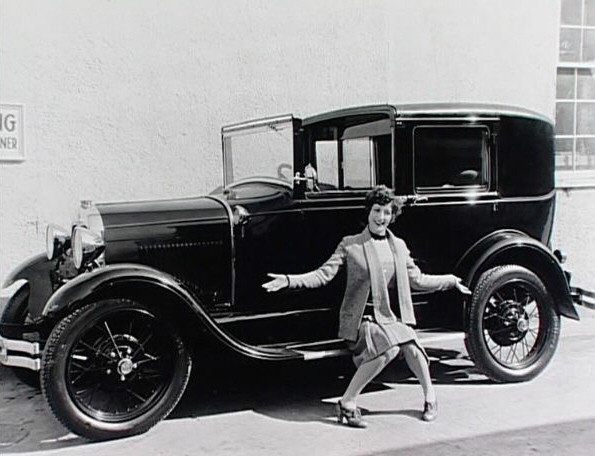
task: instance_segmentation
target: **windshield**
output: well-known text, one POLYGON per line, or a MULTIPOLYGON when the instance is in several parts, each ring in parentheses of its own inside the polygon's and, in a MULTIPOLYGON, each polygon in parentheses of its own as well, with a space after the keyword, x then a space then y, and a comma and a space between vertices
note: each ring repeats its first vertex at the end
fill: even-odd
POLYGON ((222 128, 224 165, 224 185, 228 186, 239 181, 254 178, 263 178, 281 180, 288 183, 292 183, 293 173, 293 116, 284 116, 275 118, 265 119, 230 126, 222 128))

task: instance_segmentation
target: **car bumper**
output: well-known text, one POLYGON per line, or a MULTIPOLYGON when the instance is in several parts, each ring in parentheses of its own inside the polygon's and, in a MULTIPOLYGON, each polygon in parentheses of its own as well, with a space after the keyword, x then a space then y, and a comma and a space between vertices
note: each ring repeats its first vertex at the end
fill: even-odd
POLYGON ((41 362, 39 357, 40 353, 39 342, 30 342, 22 340, 17 340, 5 338, 0 335, 0 364, 7 366, 25 368, 37 371, 40 371, 41 362))
POLYGON ((571 294, 574 304, 589 308, 595 310, 595 294, 594 292, 577 287, 571 287, 571 294))

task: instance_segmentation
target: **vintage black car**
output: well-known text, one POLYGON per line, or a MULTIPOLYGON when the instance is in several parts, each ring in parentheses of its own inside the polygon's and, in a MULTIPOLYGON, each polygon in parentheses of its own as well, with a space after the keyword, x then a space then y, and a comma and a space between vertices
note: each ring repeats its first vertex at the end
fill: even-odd
POLYGON ((47 252, 24 263, 5 280, 12 293, 2 314, 0 361, 29 384, 39 383, 53 413, 69 430, 92 439, 115 438, 144 432, 170 413, 183 393, 189 378, 193 352, 195 361, 220 346, 247 357, 269 361, 312 360, 349 354, 337 336, 338 312, 346 275, 340 275, 325 289, 268 294, 261 288, 268 272, 298 273, 314 269, 327 259, 343 236, 361 231, 365 223, 364 196, 371 187, 384 183, 406 200, 406 208, 391 229, 407 243, 420 268, 427 273, 456 273, 474 292, 466 301, 459 293, 413 293, 420 327, 439 327, 445 332, 464 332, 468 352, 479 370, 496 382, 526 381, 538 375, 550 362, 559 340, 561 316, 578 319, 569 285, 570 275, 562 269, 563 253, 549 249, 555 205, 553 125, 548 119, 524 109, 489 105, 450 104, 370 105, 327 113, 300 120, 289 115, 236 124, 223 128, 223 184, 209 195, 179 199, 101 204, 82 201, 80 217, 69 230, 48 226, 47 252))

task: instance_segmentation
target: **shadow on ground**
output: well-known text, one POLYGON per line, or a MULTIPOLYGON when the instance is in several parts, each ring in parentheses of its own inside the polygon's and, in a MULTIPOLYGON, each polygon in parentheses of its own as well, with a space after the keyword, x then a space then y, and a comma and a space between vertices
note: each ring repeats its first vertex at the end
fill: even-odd
MULTIPOLYGON (((194 362, 193 374, 183 398, 168 419, 197 418, 248 410, 277 419, 296 422, 318 422, 337 427, 334 402, 327 399, 342 395, 354 371, 351 359, 336 359, 305 363, 301 362, 271 363, 244 361, 237 363, 194 362)), ((3 412, 0 418, 0 453, 7 451, 13 453, 49 450, 91 444, 87 441, 71 434, 52 418, 40 392, 18 382, 6 368, 0 368, 0 407, 4 409, 4 404, 10 404, 10 417, 3 412)), ((431 371, 436 384, 451 384, 472 385, 489 383, 486 378, 474 372, 473 365, 465 355, 456 350, 429 349, 428 353, 432 361, 431 371)), ((403 360, 396 360, 373 382, 365 389, 364 393, 395 388, 400 384, 417 383, 403 360)), ((407 416, 419 420, 420 410, 396 409, 382 411, 381 413, 407 416)), ((364 414, 373 415, 379 412, 364 410, 364 414)))
MULTIPOLYGON (((329 423, 329 418, 335 414, 335 405, 324 399, 341 396, 353 374, 354 368, 349 358, 305 363, 265 364, 253 363, 237 368, 204 375, 194 375, 184 397, 169 419, 198 417, 249 410, 282 420, 303 422, 314 421, 329 423)), ((440 384, 482 385, 491 383, 487 378, 477 373, 468 357, 457 350, 429 349, 428 353, 432 361, 431 369, 434 382, 440 384)), ((417 380, 410 372, 404 360, 400 359, 392 363, 365 389, 364 393, 394 388, 401 384, 416 384, 417 380)), ((399 414, 419 418, 420 411, 414 410, 382 411, 383 414, 399 414)))

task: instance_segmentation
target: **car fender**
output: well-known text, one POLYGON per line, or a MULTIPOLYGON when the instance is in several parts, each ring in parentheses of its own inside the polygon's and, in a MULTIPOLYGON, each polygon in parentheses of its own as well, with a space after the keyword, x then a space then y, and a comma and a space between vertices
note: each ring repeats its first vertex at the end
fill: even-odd
POLYGON ((499 265, 512 263, 524 266, 536 273, 543 281, 554 298, 558 313, 569 318, 578 320, 579 316, 574 306, 569 285, 563 270, 558 260, 550 250, 540 242, 517 230, 500 230, 481 239, 468 249, 454 269, 464 278, 466 283, 473 287, 481 274, 488 269, 499 265))
POLYGON ((67 283, 54 293, 47 302, 43 311, 44 317, 55 319, 80 307, 91 300, 95 296, 100 296, 109 294, 111 290, 120 285, 135 284, 143 284, 148 287, 157 287, 185 305, 197 319, 197 324, 203 324, 206 329, 221 342, 239 353, 253 358, 264 359, 289 359, 296 358, 296 353, 279 351, 275 352, 260 350, 256 347, 243 343, 223 330, 209 315, 198 300, 178 281, 172 276, 156 269, 144 265, 129 263, 121 263, 96 269, 92 271, 78 276, 67 283))
POLYGON ((28 300, 28 308, 32 317, 36 318, 40 315, 44 305, 53 292, 51 273, 56 267, 57 260, 48 260, 46 254, 38 254, 29 258, 13 269, 5 279, 1 289, 6 289, 21 281, 25 281, 30 284, 28 300))

